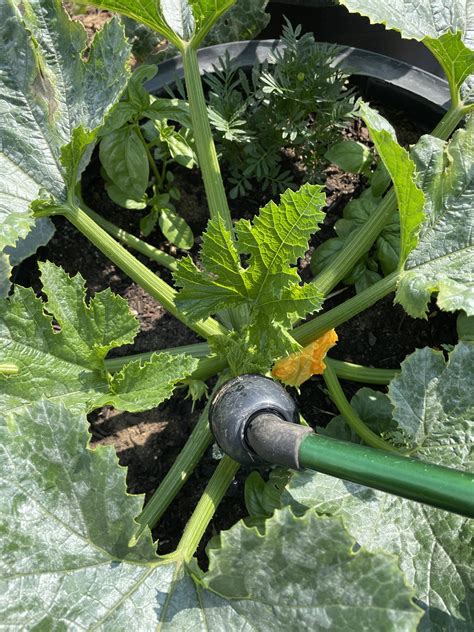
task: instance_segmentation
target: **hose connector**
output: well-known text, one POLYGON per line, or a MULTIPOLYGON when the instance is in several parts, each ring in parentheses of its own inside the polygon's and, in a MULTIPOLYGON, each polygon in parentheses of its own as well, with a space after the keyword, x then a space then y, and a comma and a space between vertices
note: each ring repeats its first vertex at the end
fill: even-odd
POLYGON ((298 424, 299 418, 296 403, 282 386, 273 380, 257 374, 247 374, 235 378, 224 384, 216 394, 210 406, 209 417, 211 430, 218 445, 223 451, 239 463, 247 465, 269 463, 299 469, 299 448, 303 438, 313 431, 309 428, 298 424))

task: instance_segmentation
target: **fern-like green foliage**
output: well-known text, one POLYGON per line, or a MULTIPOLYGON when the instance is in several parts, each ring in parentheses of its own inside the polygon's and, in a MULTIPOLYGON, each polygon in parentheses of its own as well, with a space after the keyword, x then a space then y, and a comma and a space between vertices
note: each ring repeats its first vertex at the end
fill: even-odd
POLYGON ((353 109, 352 93, 346 87, 346 76, 333 64, 339 49, 336 45, 316 43, 312 33, 301 34, 301 26, 294 28, 287 22, 282 31, 281 45, 264 64, 256 63, 249 78, 228 55, 220 60, 220 64, 206 79, 210 89, 208 97, 211 123, 216 131, 218 147, 223 163, 230 173, 230 181, 233 185, 229 193, 232 199, 244 195, 257 186, 261 189, 270 189, 274 195, 290 186, 295 187, 295 176, 284 166, 284 148, 290 148, 305 167, 307 181, 317 182, 324 162, 324 154, 337 138, 337 130, 345 124, 353 109))
POLYGON ((321 209, 326 201, 321 186, 305 184, 296 192, 288 190, 282 195, 279 204, 270 201, 252 221, 240 220, 235 224, 236 244, 221 220, 211 220, 203 237, 201 256, 202 271, 197 267, 190 257, 181 260, 175 278, 181 289, 177 297, 177 305, 190 319, 197 320, 231 307, 246 306, 249 313, 249 328, 244 332, 240 332, 236 339, 225 342, 226 356, 232 350, 232 355, 241 359, 239 350, 253 348, 271 348, 270 356, 274 357, 294 347, 295 343, 284 333, 295 321, 320 308, 323 298, 314 284, 302 284, 295 265, 298 258, 304 256, 310 235, 316 231, 324 216, 321 209), (262 344, 262 336, 268 336, 267 342, 262 344))

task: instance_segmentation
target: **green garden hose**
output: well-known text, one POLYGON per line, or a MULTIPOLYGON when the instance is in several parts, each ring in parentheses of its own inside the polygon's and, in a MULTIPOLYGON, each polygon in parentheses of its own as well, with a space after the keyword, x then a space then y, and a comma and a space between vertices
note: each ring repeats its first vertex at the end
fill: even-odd
POLYGON ((299 448, 299 461, 300 467, 317 471, 436 507, 472 518, 474 518, 474 474, 427 463, 417 459, 399 456, 379 450, 315 434, 308 434, 302 441, 299 448))

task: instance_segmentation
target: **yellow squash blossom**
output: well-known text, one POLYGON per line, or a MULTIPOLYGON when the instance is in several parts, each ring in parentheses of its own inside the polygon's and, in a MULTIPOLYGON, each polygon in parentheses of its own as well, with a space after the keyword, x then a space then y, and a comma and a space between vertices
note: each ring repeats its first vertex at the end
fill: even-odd
POLYGON ((312 376, 318 374, 322 374, 325 368, 324 359, 328 350, 336 344, 338 337, 335 330, 332 329, 299 351, 278 360, 274 365, 272 371, 272 376, 288 385, 298 387, 312 376))

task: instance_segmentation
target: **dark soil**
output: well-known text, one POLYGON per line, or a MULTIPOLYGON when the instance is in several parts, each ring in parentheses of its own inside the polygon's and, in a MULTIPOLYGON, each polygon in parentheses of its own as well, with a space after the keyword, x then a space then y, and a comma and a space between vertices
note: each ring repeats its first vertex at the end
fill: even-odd
MULTIPOLYGON (((94 444, 110 444, 115 446, 121 464, 128 467, 127 483, 131 493, 145 493, 147 500, 168 471, 185 442, 198 418, 202 406, 197 404, 193 413, 190 399, 185 399, 185 390, 180 390, 173 398, 156 409, 141 414, 125 413, 105 408, 90 416, 94 444)), ((173 317, 167 314, 161 306, 119 270, 62 218, 54 218, 57 230, 50 243, 37 253, 40 260, 48 259, 61 266, 70 274, 82 273, 92 294, 108 287, 128 300, 132 310, 140 320, 141 329, 133 346, 124 347, 115 353, 122 355, 199 342, 199 338, 173 317)), ((443 343, 452 344, 456 341, 454 316, 439 312, 434 305, 426 321, 410 319, 399 306, 393 306, 393 296, 388 296, 370 309, 338 328, 339 344, 330 352, 333 357, 382 368, 397 368, 405 357, 417 348, 428 346, 439 348, 443 343)), ((160 540, 160 553, 167 553, 175 548, 185 525, 218 462, 210 449, 153 534, 160 540)), ((334 234, 333 227, 346 203, 360 192, 364 185, 363 178, 342 172, 331 165, 326 171, 327 212, 325 222, 311 243, 307 256, 300 262, 299 271, 304 279, 309 278, 309 255, 317 245, 334 234)), ((83 179, 83 194, 87 205, 133 234, 139 234, 140 213, 121 209, 109 200, 99 173, 98 159, 95 155, 83 179)), ((197 235, 203 230, 207 216, 205 197, 199 173, 177 169, 176 183, 182 194, 180 210, 197 235)), ((210 525, 200 550, 199 559, 205 565, 204 545, 208 539, 246 515, 243 494, 244 481, 248 472, 241 470, 231 487, 210 525)), ((302 386, 298 401, 302 414, 313 424, 325 425, 337 412, 326 392, 322 378, 314 377, 302 386)), ((41 290, 35 258, 31 258, 15 271, 15 282, 41 290)), ((232 212, 235 217, 251 216, 268 198, 261 193, 233 204, 232 212)), ((398 112, 389 112, 388 116, 398 129, 400 139, 406 144, 416 141, 419 133, 403 120, 398 112)), ((176 254, 176 248, 164 240, 157 229, 146 239, 166 252, 176 254)), ((346 135, 370 144, 367 130, 356 120, 346 135)), ((353 295, 353 289, 340 286, 327 304, 328 309, 353 295)), ((155 272, 168 282, 173 282, 170 273, 138 255, 155 272)), ((349 398, 363 385, 343 381, 344 390, 349 398)), ((196 256, 200 239, 191 253, 196 256)))

